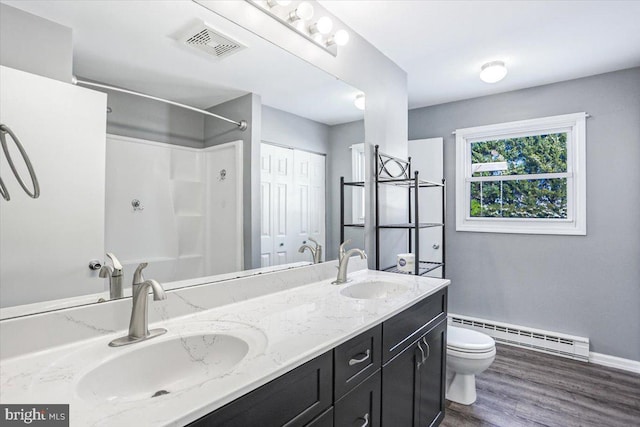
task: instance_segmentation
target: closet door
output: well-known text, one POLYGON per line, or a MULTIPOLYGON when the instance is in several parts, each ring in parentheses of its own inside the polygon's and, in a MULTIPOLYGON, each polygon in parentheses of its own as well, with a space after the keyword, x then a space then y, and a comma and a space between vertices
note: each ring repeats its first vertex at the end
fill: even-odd
POLYGON ((302 261, 312 261, 311 256, 308 251, 302 254, 298 252, 299 247, 306 243, 310 243, 309 238, 313 238, 325 247, 325 156, 313 153, 261 143, 261 266, 264 267, 302 261))
POLYGON ((293 203, 290 207, 290 213, 292 220, 291 244, 294 249, 292 261, 309 261, 311 257, 308 251, 301 255, 297 250, 300 246, 306 243, 313 246, 309 240, 310 236, 324 247, 325 243, 325 156, 304 151, 294 149, 294 188, 293 203))
MULTIPOLYGON (((97 278, 97 273, 88 269, 90 259, 104 260, 105 175, 106 113, 106 95, 98 92, 6 67, 0 67, 0 122, 6 125, 16 134, 30 158, 40 185, 41 195, 36 199, 29 198, 18 184, 4 156, 0 155, 0 174, 10 193, 11 201, 0 200, 0 281, 2 285, 2 306, 10 306, 64 298, 103 291, 105 281, 97 278)), ((32 184, 20 155, 12 142, 8 139, 9 148, 27 186, 32 184)))
POLYGON ((288 206, 293 204, 293 150, 262 143, 261 148, 261 258, 261 267, 285 264, 293 261, 292 251, 296 251, 297 247, 293 248, 291 217, 288 206))

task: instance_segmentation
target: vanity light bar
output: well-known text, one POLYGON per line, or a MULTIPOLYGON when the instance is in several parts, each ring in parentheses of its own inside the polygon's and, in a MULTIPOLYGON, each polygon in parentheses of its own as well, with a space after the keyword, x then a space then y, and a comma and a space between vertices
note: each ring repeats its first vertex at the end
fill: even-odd
POLYGON ((337 56, 338 46, 346 44, 349 39, 349 35, 347 31, 343 29, 339 29, 333 34, 329 34, 332 24, 329 26, 330 18, 326 17, 321 17, 315 22, 313 16, 313 8, 308 2, 289 2, 270 0, 244 0, 247 2, 306 39, 335 57, 337 56), (329 31, 325 30, 329 27, 329 31))

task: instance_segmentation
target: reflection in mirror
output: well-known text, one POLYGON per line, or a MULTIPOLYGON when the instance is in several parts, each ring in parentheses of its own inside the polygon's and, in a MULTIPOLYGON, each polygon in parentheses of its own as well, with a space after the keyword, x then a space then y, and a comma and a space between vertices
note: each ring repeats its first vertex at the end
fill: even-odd
MULTIPOLYGON (((102 301, 119 295, 119 283, 125 297, 130 295, 133 272, 141 262, 150 263, 144 274, 163 283, 166 290, 335 259, 339 242, 339 177, 352 175, 352 145, 364 142, 363 113, 352 104, 359 91, 193 2, 88 2, 9 1, 0 5, 5 19, 18 23, 24 34, 44 34, 61 49, 51 49, 56 55, 43 56, 41 50, 22 50, 33 62, 23 67, 2 55, 1 121, 12 125, 32 159, 40 180, 41 196, 37 200, 17 196, 16 182, 7 182, 13 200, 0 203, 1 249, 0 256, 1 318, 102 301), (206 22, 207 27, 238 41, 244 48, 221 59, 182 43, 185 34, 206 22), (110 89, 71 84, 71 68, 79 80, 122 88, 186 104, 238 121, 247 120, 247 129, 194 111, 110 89), (141 35, 139 22, 152 22, 141 35)), ((364 247, 363 230, 355 230, 350 247, 364 247)), ((18 35, 3 27, 1 37, 18 44, 18 35)), ((2 163, 0 172, 6 177, 6 163, 2 163)))

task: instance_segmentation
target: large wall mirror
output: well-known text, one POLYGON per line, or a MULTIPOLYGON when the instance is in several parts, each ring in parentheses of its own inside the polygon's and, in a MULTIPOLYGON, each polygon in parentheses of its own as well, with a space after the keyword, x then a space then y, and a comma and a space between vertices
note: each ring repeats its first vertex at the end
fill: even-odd
MULTIPOLYGON (((124 297, 130 294, 132 275, 140 263, 149 263, 143 274, 164 283, 166 289, 212 282, 274 269, 293 268, 314 262, 310 249, 317 243, 323 246, 322 261, 336 259, 340 233, 340 178, 357 179, 363 157, 360 145, 364 142, 363 112, 353 105, 360 91, 193 2, 151 2, 5 1, 3 13, 27 13, 73 30, 72 67, 79 84, 49 80, 7 67, 2 67, 2 122, 10 125, 31 158, 40 186, 41 196, 33 200, 23 193, 3 157, 0 171, 12 199, 0 201, 1 243, 0 318, 110 300, 109 278, 99 277, 99 269, 90 269, 91 260, 112 267, 111 252, 122 266, 124 297), (201 113, 96 85, 106 85, 138 92, 196 107, 236 121, 247 121, 246 129, 201 113), (192 36, 221 34, 240 46, 235 53, 216 57, 214 40, 195 47, 184 42, 192 36), (90 91, 107 93, 96 98, 90 91)), ((363 220, 364 193, 353 193, 344 208, 350 222, 363 220)), ((353 246, 364 247, 362 228, 347 231, 353 246)), ((17 161, 17 171, 28 177, 24 164, 17 161)), ((45 55, 44 61, 72 61, 45 55)), ((15 148, 9 147, 13 159, 21 159, 15 148)), ((37 58, 40 52, 26 52, 37 58)))

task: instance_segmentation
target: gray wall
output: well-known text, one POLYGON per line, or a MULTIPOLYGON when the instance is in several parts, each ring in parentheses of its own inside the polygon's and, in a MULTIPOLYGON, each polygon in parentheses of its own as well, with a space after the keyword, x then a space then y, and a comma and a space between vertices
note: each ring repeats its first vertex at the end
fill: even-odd
POLYGON ((262 108, 262 141, 268 142, 322 154, 327 154, 329 138, 329 126, 291 113, 263 105, 262 108))
POLYGON ((0 64, 27 72, 71 83, 72 73, 72 29, 0 3, 0 64))
POLYGON ((591 338, 591 351, 636 360, 640 360, 640 186, 640 67, 616 72, 501 94, 412 110, 409 114, 409 139, 444 136, 445 176, 448 181, 447 198, 449 202, 446 227, 447 249, 447 276, 452 280, 449 302, 451 312, 591 338), (565 236, 455 232, 455 142, 451 132, 458 128, 534 118, 583 111, 592 115, 587 121, 587 236, 565 236))
MULTIPOLYGON (((332 226, 327 228, 326 260, 337 259, 337 252, 340 241, 340 177, 344 176, 346 181, 350 181, 352 175, 351 152, 349 147, 354 144, 363 143, 365 135, 364 120, 331 126, 329 130, 329 149, 327 155, 327 193, 326 198, 327 214, 327 222, 332 226)), ((352 243, 348 247, 364 248, 364 230, 359 228, 345 229, 345 239, 352 239, 352 243)), ((351 189, 345 189, 345 221, 349 221, 351 213, 351 189)))
POLYGON ((244 131, 240 131, 236 125, 209 117, 205 118, 204 138, 206 147, 239 140, 243 140, 243 175, 244 247, 244 269, 256 268, 260 266, 260 236, 261 232, 260 215, 260 151, 262 112, 260 95, 249 94, 212 107, 208 111, 237 121, 246 120, 249 127, 244 131))
POLYGON ((156 101, 111 90, 91 88, 108 94, 107 104, 113 111, 107 115, 107 132, 113 134, 196 148, 204 148, 204 140, 205 116, 199 113, 156 101))

